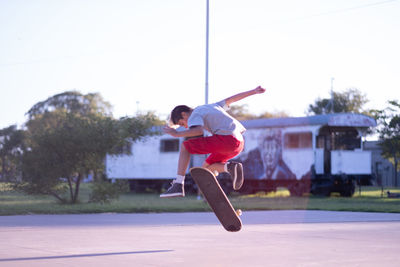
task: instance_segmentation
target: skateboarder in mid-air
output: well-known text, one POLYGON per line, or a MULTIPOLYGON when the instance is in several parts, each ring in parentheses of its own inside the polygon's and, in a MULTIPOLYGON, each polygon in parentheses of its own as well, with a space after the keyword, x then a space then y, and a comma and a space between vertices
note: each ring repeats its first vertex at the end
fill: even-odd
POLYGON ((257 88, 234 95, 216 103, 199 106, 193 109, 185 105, 176 106, 171 112, 169 125, 164 127, 164 132, 175 137, 197 137, 188 139, 182 143, 178 163, 177 177, 167 191, 160 195, 160 197, 172 197, 185 196, 184 187, 185 174, 189 164, 191 154, 210 154, 201 167, 209 169, 212 173, 228 172, 231 176, 233 183, 233 188, 238 191, 243 184, 243 168, 241 163, 231 162, 227 161, 235 157, 243 150, 244 144, 243 132, 246 130, 241 123, 226 112, 232 103, 252 95, 265 93, 265 89, 259 86, 257 88), (179 132, 174 128, 178 126, 182 126, 187 129, 179 132), (212 136, 203 137, 203 130, 210 132, 212 136))

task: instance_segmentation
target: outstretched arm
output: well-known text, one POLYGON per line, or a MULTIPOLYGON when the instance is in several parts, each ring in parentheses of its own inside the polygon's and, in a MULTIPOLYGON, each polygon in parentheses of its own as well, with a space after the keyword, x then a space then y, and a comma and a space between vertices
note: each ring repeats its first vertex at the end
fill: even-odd
POLYGON ((163 131, 168 134, 174 137, 191 137, 203 135, 203 128, 202 126, 198 126, 190 127, 189 129, 181 131, 178 132, 177 130, 168 126, 164 126, 163 131))
POLYGON ((259 86, 257 88, 247 91, 234 95, 225 99, 225 101, 226 105, 230 106, 231 104, 249 96, 256 94, 260 94, 265 92, 267 90, 259 86))

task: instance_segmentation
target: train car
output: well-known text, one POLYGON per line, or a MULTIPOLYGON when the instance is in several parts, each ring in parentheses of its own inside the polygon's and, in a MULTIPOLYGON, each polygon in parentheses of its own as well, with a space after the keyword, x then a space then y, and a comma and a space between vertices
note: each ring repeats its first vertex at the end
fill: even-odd
MULTIPOLYGON (((338 192, 344 196, 350 196, 354 193, 355 183, 367 184, 372 180, 371 163, 371 151, 363 151, 363 139, 370 127, 376 127, 375 119, 364 115, 349 113, 340 113, 301 117, 261 119, 242 121, 247 130, 244 135, 245 141, 244 151, 234 160, 242 162, 244 168, 245 182, 240 193, 253 193, 259 191, 273 191, 280 187, 287 187, 292 195, 298 196, 307 193, 322 195, 328 195, 332 192, 338 192)), ((106 156, 106 174, 111 179, 130 179, 132 189, 139 190, 149 188, 160 190, 168 186, 169 181, 175 177, 180 144, 184 140, 160 133, 159 135, 148 137, 132 144, 131 155, 113 156, 106 156)), ((222 187, 227 192, 231 191, 230 178, 223 174, 219 178, 222 187)), ((204 156, 194 155, 190 167, 201 165, 204 156)), ((188 177, 185 188, 189 191, 195 190, 195 186, 188 177)))

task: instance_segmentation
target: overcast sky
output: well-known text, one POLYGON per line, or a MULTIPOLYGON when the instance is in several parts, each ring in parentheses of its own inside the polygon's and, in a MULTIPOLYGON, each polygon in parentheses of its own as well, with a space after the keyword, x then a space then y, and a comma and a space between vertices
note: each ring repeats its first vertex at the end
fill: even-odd
MULTIPOLYGON (((69 90, 77 90, 82 93, 97 92, 113 105, 115 117, 135 114, 137 110, 144 111, 152 110, 162 117, 166 116, 173 107, 179 104, 194 106, 205 104, 205 46, 206 0, 0 0, 0 128, 15 124, 22 125, 26 120, 25 113, 36 103, 56 94, 69 90)), ((250 111, 256 113, 267 111, 284 111, 293 116, 304 116, 308 106, 318 97, 329 98, 332 77, 334 91, 342 91, 348 88, 357 88, 371 100, 367 107, 384 108, 387 100, 400 99, 400 2, 395 0, 272 0, 210 0, 210 31, 209 102, 215 102, 236 93, 261 85, 267 89, 267 94, 253 96, 237 104, 247 104, 250 111)))

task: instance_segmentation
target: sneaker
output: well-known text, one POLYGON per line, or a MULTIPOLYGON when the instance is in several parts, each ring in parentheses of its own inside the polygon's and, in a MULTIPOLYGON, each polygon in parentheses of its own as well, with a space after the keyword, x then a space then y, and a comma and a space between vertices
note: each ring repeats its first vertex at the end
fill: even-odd
POLYGON ((172 183, 171 187, 166 191, 162 194, 160 196, 161 198, 174 197, 185 197, 184 188, 183 184, 177 183, 172 183))
POLYGON ((236 181, 233 182, 233 186, 234 190, 238 190, 242 187, 244 182, 243 165, 240 163, 236 163, 237 165, 237 177, 236 181))
POLYGON ((242 186, 244 182, 243 169, 243 167, 241 163, 235 162, 229 162, 227 167, 228 171, 231 176, 232 181, 234 190, 239 190, 242 186))

